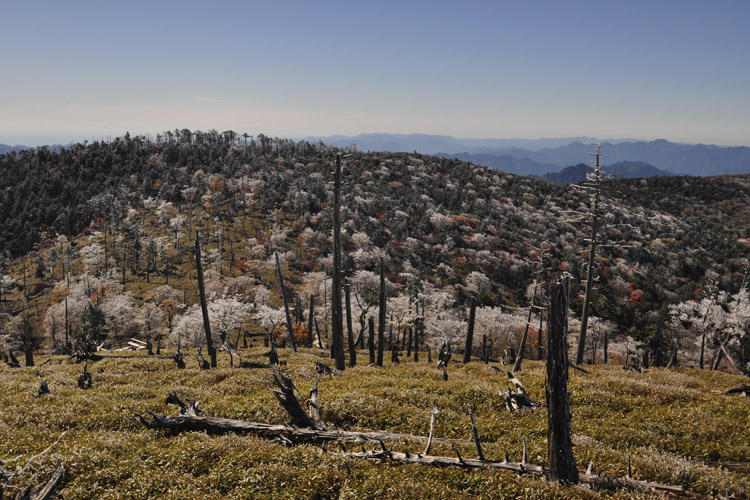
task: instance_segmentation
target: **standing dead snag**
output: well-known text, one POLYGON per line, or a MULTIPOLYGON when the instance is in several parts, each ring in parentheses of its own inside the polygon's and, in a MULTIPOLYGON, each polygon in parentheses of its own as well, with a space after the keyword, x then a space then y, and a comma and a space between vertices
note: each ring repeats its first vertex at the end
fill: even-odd
POLYGON ((473 343, 473 339, 475 319, 477 301, 475 296, 472 296, 470 310, 469 321, 464 354, 463 363, 469 363, 471 356, 472 349, 473 343))
POLYGON ((593 184, 588 188, 593 190, 591 216, 591 234, 589 254, 584 300, 579 339, 576 356, 576 364, 579 365, 583 363, 588 322, 590 311, 591 294, 594 280, 595 258, 597 243, 597 234, 598 226, 600 193, 603 171, 600 162, 601 143, 597 145, 596 153, 588 153, 595 157, 594 164, 594 171, 588 179, 593 184))
POLYGON ((384 340, 386 317, 386 302, 385 279, 384 259, 381 257, 380 281, 379 304, 378 342, 377 353, 377 365, 383 367, 383 358, 384 340))
POLYGON ((449 343, 445 342, 441 347, 440 351, 438 355, 438 362, 435 369, 438 369, 446 367, 451 358, 451 351, 449 343))
POLYGON ((346 283, 344 288, 345 292, 345 302, 347 326, 349 354, 349 366, 352 367, 356 366, 356 347, 353 332, 351 306, 351 295, 350 284, 346 283))
POLYGON ((213 344, 211 333, 203 276, 201 257, 200 238, 199 233, 196 229, 195 252, 197 276, 199 288, 199 293, 202 313, 204 329, 206 337, 206 344, 210 359, 210 364, 213 368, 217 367, 216 350, 213 344))
POLYGON ((290 342, 293 352, 296 352, 296 347, 292 322, 285 290, 284 285, 284 281, 281 269, 279 257, 277 251, 275 255, 276 260, 277 270, 280 283, 282 297, 285 309, 288 332, 290 342))
POLYGON ((539 279, 535 280, 535 284, 527 319, 523 335, 519 347, 519 351, 514 363, 513 372, 516 372, 520 370, 527 342, 531 319, 532 314, 539 284, 539 279))
POLYGON ((345 370, 344 338, 343 325, 341 269, 341 243, 340 202, 341 180, 341 157, 337 154, 334 186, 333 227, 333 252, 332 303, 332 336, 333 352, 335 361, 336 369, 341 371, 345 370))
POLYGON ((478 430, 475 421, 473 412, 471 407, 469 404, 468 409, 472 427, 472 433, 473 437, 477 450, 477 459, 481 461, 485 460, 482 449, 480 439, 479 440, 478 430))
POLYGON ((375 332, 374 323, 374 319, 371 315, 368 319, 368 324, 369 332, 368 343, 369 359, 370 365, 374 365, 376 360, 375 353, 375 347, 374 340, 375 332))
POLYGON ((571 418, 568 391, 568 323, 567 319, 569 299, 570 276, 566 274, 553 285, 550 296, 549 332, 548 345, 546 401, 548 409, 547 415, 548 429, 548 453, 552 479, 564 484, 576 484, 580 481, 573 452, 570 425, 571 418))

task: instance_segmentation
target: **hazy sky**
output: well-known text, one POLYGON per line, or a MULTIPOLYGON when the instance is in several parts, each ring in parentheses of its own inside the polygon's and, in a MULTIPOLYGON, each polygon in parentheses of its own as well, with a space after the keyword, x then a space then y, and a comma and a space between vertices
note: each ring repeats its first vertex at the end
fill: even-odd
POLYGON ((580 136, 654 139, 750 146, 750 1, 531 1, 310 1, 266 0, 262 2, 183 1, 67 1, 0 0, 0 143, 34 145, 183 128, 224 130, 289 137, 370 132, 435 133, 466 137, 525 138, 580 136))

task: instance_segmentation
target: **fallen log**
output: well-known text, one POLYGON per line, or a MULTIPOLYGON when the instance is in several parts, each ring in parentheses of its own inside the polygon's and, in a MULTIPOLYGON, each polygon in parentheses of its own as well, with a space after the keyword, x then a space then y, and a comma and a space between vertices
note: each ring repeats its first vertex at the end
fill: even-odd
POLYGON ((167 417, 148 411, 152 421, 137 412, 135 415, 147 429, 165 429, 170 431, 174 434, 185 432, 205 432, 209 434, 248 433, 271 439, 282 437, 294 443, 310 443, 319 444, 329 442, 356 443, 378 443, 382 441, 403 440, 413 439, 426 441, 428 437, 377 431, 369 431, 363 432, 304 428, 281 424, 271 424, 213 417, 191 416, 167 417))
MULTIPOLYGON (((66 432, 63 432, 57 439, 57 440, 40 453, 31 457, 25 465, 16 467, 15 471, 11 472, 5 468, 7 463, 15 461, 19 458, 4 461, 0 459, 0 500, 4 497, 4 492, 10 487, 9 484, 13 479, 23 476, 32 462, 48 453, 52 448, 58 444, 66 432)), ((33 483, 28 484, 25 488, 21 489, 15 498, 23 500, 46 500, 57 497, 53 495, 62 480, 65 470, 61 467, 48 481, 42 489, 35 493, 33 490, 33 483)))
MULTIPOLYGON (((527 463, 525 445, 522 462, 511 462, 506 458, 502 461, 463 458, 455 445, 460 444, 468 446, 475 445, 479 455, 483 457, 476 432, 473 441, 441 439, 433 439, 434 421, 438 411, 433 410, 430 437, 379 431, 347 431, 287 425, 278 425, 221 418, 186 415, 175 417, 167 417, 148 411, 151 420, 138 413, 134 414, 147 429, 166 429, 175 434, 183 432, 205 432, 209 434, 224 434, 228 433, 253 434, 285 445, 305 443, 322 444, 330 442, 355 444, 376 443, 381 446, 381 451, 341 452, 345 457, 361 459, 378 459, 404 463, 457 467, 466 469, 485 468, 506 470, 518 473, 530 473, 550 478, 550 470, 542 466, 527 463), (389 441, 407 442, 411 440, 428 442, 425 453, 394 452, 385 447, 384 442, 389 441), (458 457, 428 455, 431 442, 450 442, 458 457)), ((709 498, 687 491, 682 487, 644 481, 639 481, 629 478, 603 477, 587 473, 580 475, 580 481, 601 489, 625 489, 641 491, 658 491, 689 498, 709 498)), ((295 389, 291 381, 279 371, 276 382, 286 393, 295 389)), ((313 418, 319 410, 317 403, 318 384, 311 390, 310 401, 314 408, 311 412, 313 418)), ((182 409, 185 405, 177 395, 169 392, 168 403, 172 399, 182 409)))
POLYGON ((742 385, 728 390, 724 392, 725 395, 738 394, 742 397, 747 397, 750 393, 750 385, 742 384, 742 385))
MULTIPOLYGON (((456 457, 438 456, 392 451, 384 448, 380 450, 353 452, 341 452, 345 457, 368 460, 376 459, 409 464, 416 464, 440 467, 456 467, 464 469, 488 469, 505 470, 521 474, 528 473, 549 478, 551 470, 542 466, 521 462, 498 461, 463 458, 458 452, 456 457)), ((687 491, 683 487, 647 481, 636 480, 625 478, 601 476, 585 473, 580 475, 580 482, 591 485, 596 489, 616 490, 620 489, 640 491, 644 492, 655 491, 687 498, 706 499, 710 497, 687 491)))
POLYGON ((322 362, 316 360, 316 372, 321 375, 326 375, 333 376, 337 375, 341 373, 338 369, 333 368, 322 362))
POLYGON ((63 479, 64 473, 64 469, 61 467, 50 479, 41 490, 35 493, 33 491, 33 483, 31 483, 18 493, 15 500, 48 500, 59 497, 55 493, 55 491, 63 479))

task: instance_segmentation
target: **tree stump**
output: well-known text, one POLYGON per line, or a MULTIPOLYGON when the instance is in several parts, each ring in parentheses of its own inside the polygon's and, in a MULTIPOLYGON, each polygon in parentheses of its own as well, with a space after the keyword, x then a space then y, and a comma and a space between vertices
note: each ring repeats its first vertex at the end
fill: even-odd
POLYGON ((79 388, 84 389, 88 389, 92 387, 92 377, 91 373, 87 369, 87 362, 86 360, 82 374, 78 377, 77 382, 79 388))

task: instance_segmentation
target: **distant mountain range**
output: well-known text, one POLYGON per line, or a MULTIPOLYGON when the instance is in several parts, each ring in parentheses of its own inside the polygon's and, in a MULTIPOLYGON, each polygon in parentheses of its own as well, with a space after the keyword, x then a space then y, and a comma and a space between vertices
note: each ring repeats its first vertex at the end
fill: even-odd
MULTIPOLYGON (((678 144, 661 139, 647 142, 629 139, 623 140, 602 140, 588 137, 531 139, 482 139, 460 138, 444 135, 368 133, 355 136, 340 135, 303 138, 309 142, 321 141, 329 145, 343 147, 355 145, 361 151, 415 152, 457 159, 521 175, 532 175, 541 177, 590 160, 588 153, 595 150, 597 143, 602 142, 601 154, 603 163, 611 165, 627 162, 632 172, 615 174, 625 177, 673 174, 703 176, 743 173, 750 173, 750 148, 744 146, 732 147, 698 144, 678 144), (646 164, 655 170, 644 169, 646 164)), ((0 155, 13 150, 34 149, 25 146, 0 144, 0 155)), ((571 172, 559 178, 577 178, 571 172)), ((59 151, 60 145, 48 147, 53 151, 59 151)))
MULTIPOLYGON (((613 179, 624 178, 641 178, 676 175, 672 172, 661 170, 645 162, 619 162, 602 168, 609 178, 613 179)), ((585 181, 587 174, 592 173, 595 169, 590 165, 580 164, 567 167, 557 172, 553 172, 547 173, 541 176, 542 179, 560 184, 577 183, 585 181)))
POLYGON ((750 148, 742 146, 734 147, 722 147, 713 145, 673 143, 662 139, 653 141, 617 140, 601 140, 593 138, 533 139, 458 139, 450 136, 418 134, 362 134, 355 136, 307 137, 308 141, 319 141, 336 146, 347 146, 356 145, 360 151, 416 151, 421 153, 454 158, 496 168, 511 173, 542 176, 589 160, 589 152, 594 151, 598 142, 602 142, 602 160, 608 164, 645 162, 662 171, 668 171, 678 175, 689 175, 704 176, 750 172, 750 148))
MULTIPOLYGON (((527 139, 488 139, 458 138, 444 135, 410 134, 367 133, 354 136, 337 135, 329 136, 313 136, 302 138, 309 142, 315 142, 322 141, 326 144, 338 147, 345 147, 355 144, 360 151, 382 151, 405 152, 416 151, 420 153, 434 155, 441 153, 448 155, 462 153, 499 155, 508 150, 517 149, 535 151, 546 148, 555 148, 569 144, 573 142, 598 143, 600 139, 588 137, 527 139)), ((608 142, 617 143, 623 141, 609 138, 608 142)))
POLYGON ((4 154, 13 151, 14 151, 33 149, 26 146, 18 145, 12 146, 4 144, 0 144, 0 154, 4 154))

